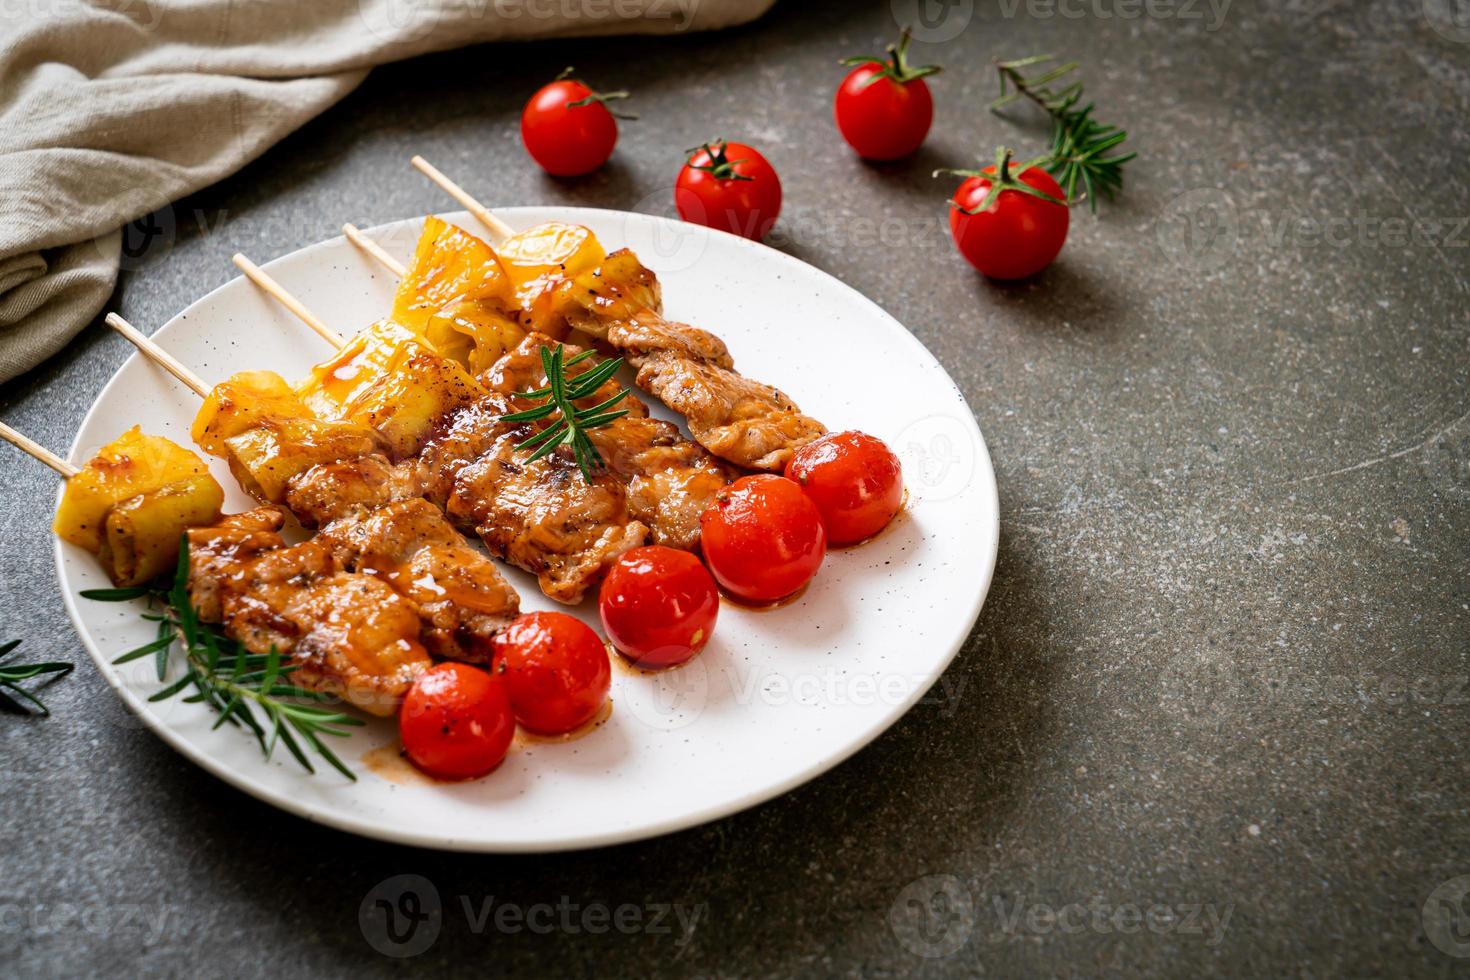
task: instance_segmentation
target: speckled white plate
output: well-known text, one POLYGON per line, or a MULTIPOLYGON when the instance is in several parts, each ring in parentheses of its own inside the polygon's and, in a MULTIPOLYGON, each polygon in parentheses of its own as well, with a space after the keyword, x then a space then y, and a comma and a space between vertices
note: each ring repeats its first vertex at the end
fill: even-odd
MULTIPOLYGON (((992 575, 998 539, 998 505, 991 463, 973 415, 941 366, 897 321, 850 287, 784 253, 733 236, 643 214, 572 208, 509 208, 500 213, 515 228, 555 219, 585 223, 611 248, 626 243, 662 278, 667 315, 711 329, 725 339, 743 372, 781 387, 833 429, 862 429, 887 441, 903 458, 910 502, 892 526, 871 543, 830 553, 816 580, 798 601, 762 613, 724 604, 710 646, 689 665, 657 676, 615 669, 610 717, 598 728, 568 743, 517 740, 502 767, 480 781, 451 785, 425 781, 397 758, 394 722, 376 719, 340 747, 341 756, 361 777, 352 783, 330 770, 308 776, 283 752, 265 762, 252 738, 230 727, 211 731, 213 716, 202 706, 146 700, 161 687, 148 661, 113 667, 113 657, 152 638, 135 606, 91 602, 77 593, 108 584, 89 554, 58 542, 56 559, 69 613, 102 673, 136 715, 174 748, 231 784, 292 813, 356 833, 421 846, 469 851, 534 852, 607 845, 676 831, 761 803, 828 770, 877 737, 924 695, 949 664, 980 612, 992 575)), ((241 369, 269 367, 296 378, 329 352, 313 333, 243 279, 235 279, 196 302, 156 332, 155 339, 210 383, 241 369)), ((341 237, 269 262, 268 270, 336 329, 350 334, 387 313, 395 281, 341 237)), ((135 354, 105 387, 79 431, 70 458, 82 462, 133 422, 186 445, 197 400, 161 370, 135 354)), ((421 218, 375 228, 370 233, 401 258, 410 255, 421 218)), ((527 575, 507 569, 527 609, 552 608, 527 575)), ((227 510, 252 505, 217 460, 215 474, 230 491, 227 510)), ((460 211, 442 217, 476 231, 472 218, 460 211)), ((596 627, 595 600, 574 611, 596 627)))

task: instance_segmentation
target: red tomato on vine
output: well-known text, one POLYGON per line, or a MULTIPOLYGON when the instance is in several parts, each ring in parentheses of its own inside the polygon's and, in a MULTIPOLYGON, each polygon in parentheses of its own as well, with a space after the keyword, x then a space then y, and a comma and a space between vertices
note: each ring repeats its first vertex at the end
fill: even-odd
POLYGON ((1052 176, 1035 161, 1019 164, 1012 162, 1009 150, 1000 149, 996 164, 981 170, 939 170, 966 178, 950 200, 949 221, 956 247, 968 262, 984 275, 1003 281, 1030 277, 1050 264, 1064 245, 1069 225, 1069 211, 1064 193, 1052 176))
POLYGON ((774 168, 758 151, 747 145, 718 139, 687 151, 688 157, 676 178, 675 201, 678 212, 685 221, 714 228, 756 240, 762 239, 776 222, 782 199, 781 183, 774 168))
MULTIPOLYGON (((548 172, 557 176, 576 176, 595 170, 607 161, 615 147, 618 131, 615 115, 607 106, 607 101, 628 98, 628 91, 599 93, 571 76, 573 69, 568 67, 552 82, 538 90, 525 105, 521 121, 521 132, 524 145, 535 161, 548 172)), ((633 119, 636 115, 623 113, 620 118, 633 119)))
POLYGON ((933 101, 924 77, 939 72, 942 68, 933 65, 912 67, 907 64, 906 55, 911 36, 906 27, 897 45, 888 45, 888 58, 856 57, 843 59, 842 64, 857 66, 847 76, 837 91, 834 107, 836 124, 844 139, 863 158, 880 161, 895 160, 913 153, 923 143, 932 123, 933 101))

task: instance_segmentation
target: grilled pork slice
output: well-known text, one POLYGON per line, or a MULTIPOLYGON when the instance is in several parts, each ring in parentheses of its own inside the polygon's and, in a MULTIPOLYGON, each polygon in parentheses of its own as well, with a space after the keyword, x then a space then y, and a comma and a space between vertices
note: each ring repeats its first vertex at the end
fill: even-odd
POLYGON ((780 471, 799 448, 826 432, 824 425, 801 412, 795 402, 776 388, 738 374, 724 342, 710 332, 663 319, 657 278, 626 248, 610 254, 599 268, 562 283, 560 291, 569 324, 609 344, 637 369, 636 384, 685 417, 694 440, 718 457, 748 469, 780 471))
POLYGON ((530 452, 514 448, 537 431, 534 423, 506 424, 499 418, 518 410, 509 398, 495 391, 455 414, 426 447, 420 458, 421 472, 432 475, 429 498, 442 502, 450 518, 474 528, 491 553, 537 576, 543 593, 559 602, 576 603, 623 552, 649 542, 650 528, 630 514, 624 483, 614 474, 602 473, 589 485, 572 459, 559 452, 527 464, 530 452))
MULTIPOLYGON (((715 496, 736 474, 703 448, 685 438, 674 424, 649 417, 646 404, 630 394, 617 407, 629 409, 628 415, 587 433, 603 460, 609 474, 624 482, 629 514, 649 527, 654 543, 684 550, 696 550, 699 542, 699 517, 715 496)), ((508 395, 539 388, 546 384, 540 357, 540 348, 557 343, 544 336, 531 334, 479 379, 489 390, 508 395)), ((579 403, 579 408, 599 404, 614 395, 620 386, 612 379, 579 403)), ((567 370, 574 377, 595 367, 590 360, 567 370)), ((583 350, 567 344, 564 355, 568 360, 583 350)), ((529 407, 530 403, 516 399, 514 411, 529 407)))
POLYGON ((278 508, 266 507, 226 518, 214 527, 190 529, 190 595, 202 620, 223 624, 225 632, 255 654, 277 649, 286 661, 297 666, 291 680, 303 688, 334 694, 370 713, 391 716, 413 681, 432 665, 419 638, 419 615, 412 603, 373 576, 343 572, 327 547, 315 541, 287 547, 278 533, 285 516, 278 508))
POLYGON ((487 664, 491 661, 493 637, 519 614, 519 597, 487 557, 471 547, 437 507, 420 497, 392 503, 330 523, 317 538, 337 554, 350 556, 353 568, 378 576, 417 605, 422 619, 422 637, 431 654, 443 658, 487 664))
POLYGON ((345 461, 318 465, 292 479, 286 501, 304 525, 323 528, 317 538, 345 568, 376 575, 416 605, 422 617, 422 639, 435 657, 475 663, 489 663, 493 636, 519 614, 519 597, 490 559, 469 544, 438 507, 424 499, 416 462, 393 465, 382 455, 372 454, 345 461))

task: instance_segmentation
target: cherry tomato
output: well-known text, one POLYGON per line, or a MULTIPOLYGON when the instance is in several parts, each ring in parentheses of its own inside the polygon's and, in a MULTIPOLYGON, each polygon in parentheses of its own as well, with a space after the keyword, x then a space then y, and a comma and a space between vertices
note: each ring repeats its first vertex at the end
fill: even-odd
POLYGON ((814 576, 826 553, 826 535, 818 509, 797 483, 774 474, 760 474, 740 478, 721 491, 701 516, 702 549, 714 577, 732 595, 750 602, 771 602, 796 592, 814 576))
POLYGON ((835 545, 851 544, 873 536, 888 524, 903 504, 903 486, 900 460, 883 441, 864 433, 849 431, 824 436, 801 448, 786 466, 785 476, 799 483, 820 512, 829 542, 835 545))
POLYGON ((997 196, 981 211, 971 214, 985 201, 998 167, 993 165, 979 172, 964 172, 968 177, 955 191, 949 213, 950 228, 958 250, 979 272, 996 279, 1007 280, 1026 278, 1040 271, 1053 261, 1064 244, 1069 226, 1069 210, 1062 202, 1066 198, 1057 182, 1043 169, 1033 165, 1017 175, 1020 166, 1007 159, 1006 177, 997 196), (1050 196, 1049 201, 1014 187, 1020 184, 1050 196))
POLYGON ((941 71, 938 66, 911 67, 905 62, 910 33, 905 29, 898 44, 888 46, 888 58, 848 58, 842 63, 858 65, 848 75, 837 91, 834 108, 836 123, 844 139, 863 158, 882 161, 899 159, 916 151, 929 131, 933 115, 933 103, 929 89, 922 77, 941 71))
POLYGON ((505 681, 516 720, 527 729, 543 734, 563 734, 593 719, 605 701, 611 684, 611 668, 606 649, 596 633, 576 618, 562 612, 537 612, 520 616, 494 638, 493 669, 505 681))
POLYGON ((686 221, 730 232, 750 239, 759 240, 769 232, 779 214, 782 198, 781 184, 775 170, 759 152, 745 144, 716 140, 691 150, 677 177, 675 187, 675 203, 680 216, 686 221))
POLYGON ((580 81, 569 77, 570 68, 555 80, 537 91, 526 104, 521 119, 521 135, 527 151, 543 169, 556 176, 576 176, 595 170, 607 161, 613 151, 618 135, 618 128, 614 116, 605 103, 608 99, 627 98, 628 92, 597 93, 580 81))
POLYGON ((458 780, 477 778, 495 769, 504 758, 516 728, 510 700, 503 681, 478 668, 459 663, 442 663, 421 674, 406 696, 399 713, 400 737, 409 760, 422 771, 441 779, 458 780))
POLYGON ((600 591, 599 608, 604 629, 615 647, 638 666, 649 669, 667 668, 686 662, 703 648, 713 630, 719 607, 718 590, 710 574, 694 554, 662 546, 632 548, 616 562, 604 580, 600 591))

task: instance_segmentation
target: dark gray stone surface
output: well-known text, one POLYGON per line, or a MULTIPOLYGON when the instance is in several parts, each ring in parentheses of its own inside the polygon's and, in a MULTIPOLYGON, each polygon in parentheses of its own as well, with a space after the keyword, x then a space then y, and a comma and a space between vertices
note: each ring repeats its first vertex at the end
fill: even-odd
MULTIPOLYGON (((1440 951, 1470 919, 1430 893, 1470 870, 1466 740, 1470 715, 1470 417, 1467 280, 1470 30, 1456 30, 1445 3, 1262 3, 1132 6, 1126 1, 950 3, 964 30, 916 54, 942 63, 935 131, 917 159, 877 168, 852 159, 829 122, 840 55, 880 48, 897 30, 889 7, 785 2, 759 24, 723 35, 469 50, 383 69, 345 103, 231 179, 173 208, 174 244, 150 249, 124 278, 113 306, 138 324, 155 325, 230 276, 236 247, 267 258, 335 234, 343 219, 368 224, 446 207, 403 163, 422 151, 495 203, 558 202, 665 211, 680 149, 719 134, 761 144, 785 180, 784 248, 852 283, 906 323, 961 384, 991 445, 1004 512, 998 573, 980 623, 951 670, 963 693, 917 709, 837 771, 751 812, 664 839, 583 854, 513 858, 449 856, 363 841, 291 818, 224 786, 134 726, 89 665, 50 690, 51 720, 4 719, 0 804, 8 839, 0 898, 0 962, 17 974, 385 975, 404 966, 375 952, 359 927, 359 904, 386 877, 422 874, 443 898, 443 932, 409 967, 496 974, 1462 974, 1470 963, 1440 951), (1000 287, 974 277, 941 230, 947 188, 930 170, 974 163, 1000 140, 1034 148, 1042 132, 988 115, 992 59, 1046 50, 1083 60, 1090 92, 1140 152, 1123 199, 1095 219, 1079 208, 1061 260, 1033 283, 1000 287), (516 113, 530 89, 569 62, 602 85, 632 87, 640 113, 602 173, 569 182, 540 176, 518 147, 516 113), (582 930, 578 914, 595 905, 702 909, 692 934, 582 930), (474 927, 486 899, 582 907, 547 935, 474 927)), ((47 529, 55 485, 49 474, 11 454, 0 472, 6 554, 0 632, 36 655, 84 658, 60 604, 47 529)), ((0 416, 59 448, 129 349, 96 325, 64 356, 0 391, 0 416)))

